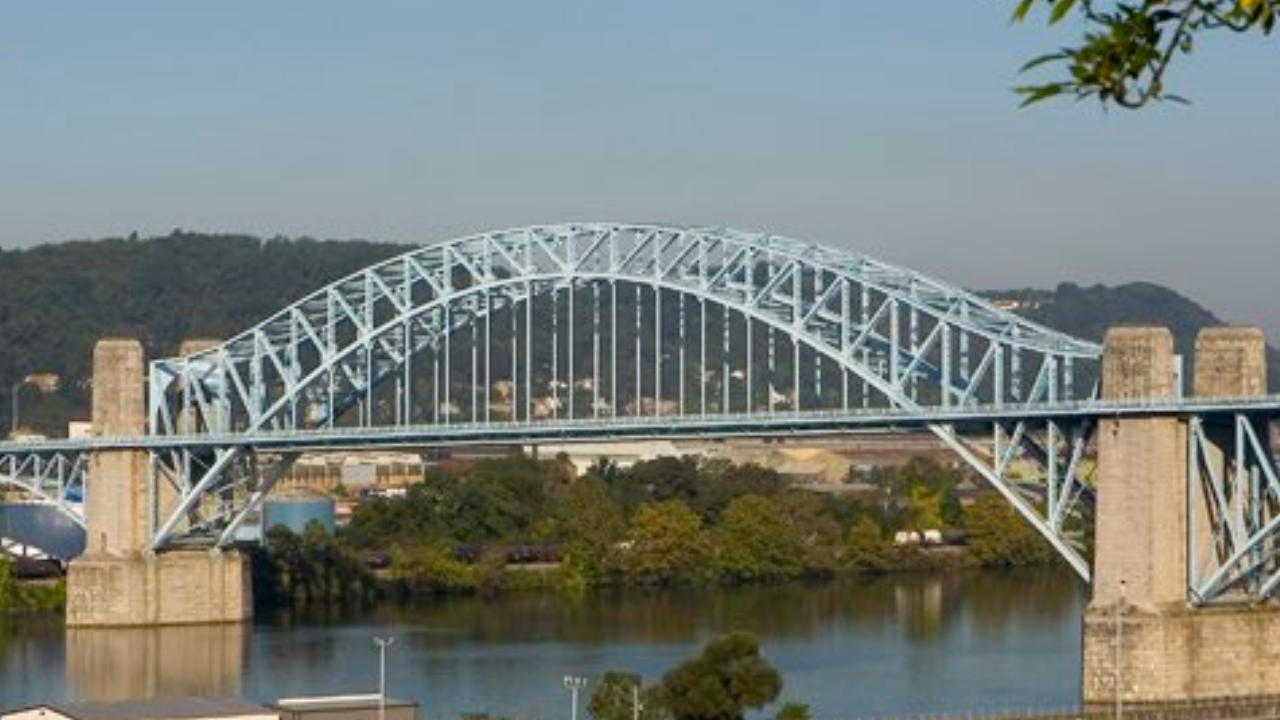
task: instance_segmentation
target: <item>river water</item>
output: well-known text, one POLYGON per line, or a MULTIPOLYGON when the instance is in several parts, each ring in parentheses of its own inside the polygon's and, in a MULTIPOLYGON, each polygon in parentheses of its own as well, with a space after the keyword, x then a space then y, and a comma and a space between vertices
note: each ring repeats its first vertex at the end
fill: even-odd
POLYGON ((1066 569, 900 576, 766 587, 597 592, 574 598, 551 593, 513 594, 494 599, 456 598, 382 606, 355 615, 261 617, 249 627, 66 631, 59 617, 0 618, 0 709, 39 701, 193 694, 238 695, 265 702, 293 695, 375 691, 378 665, 371 636, 395 636, 388 658, 388 694, 422 701, 425 718, 451 720, 463 713, 484 712, 527 720, 564 720, 569 700, 561 680, 567 673, 592 677, 617 668, 655 679, 717 633, 745 628, 759 635, 764 653, 784 673, 784 698, 809 703, 817 719, 913 715, 944 712, 1065 707, 1076 703, 1079 688, 1080 624, 1086 591, 1066 569))

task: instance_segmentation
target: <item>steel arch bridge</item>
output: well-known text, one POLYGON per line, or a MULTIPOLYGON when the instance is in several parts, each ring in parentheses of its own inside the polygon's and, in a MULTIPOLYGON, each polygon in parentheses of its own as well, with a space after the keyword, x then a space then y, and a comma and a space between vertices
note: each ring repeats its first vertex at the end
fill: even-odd
MULTIPOLYGON (((1280 506, 1280 483, 1269 460, 1257 471, 1267 435, 1257 430, 1280 410, 1280 400, 1109 404, 1096 400, 1101 347, 1026 321, 963 290, 859 254, 774 236, 716 228, 618 224, 576 224, 523 228, 476 235, 415 249, 335 281, 228 341, 193 354, 151 362, 148 392, 149 433, 144 437, 0 446, 0 478, 74 511, 84 489, 84 452, 95 447, 149 450, 154 479, 176 490, 176 507, 163 513, 152 501, 153 550, 190 542, 226 546, 302 451, 318 448, 433 445, 664 436, 770 435, 926 428, 993 487, 1087 580, 1089 571, 1082 540, 1092 503, 1088 455, 1098 417, 1178 412, 1212 423, 1230 416, 1254 441, 1238 443, 1240 467, 1264 473, 1280 506)), ((1222 512, 1222 531, 1233 553, 1275 533, 1261 514, 1228 529, 1236 514, 1222 512)), ((1244 553, 1216 584, 1258 577, 1244 553)), ((1232 478, 1206 478, 1225 487, 1232 478)))

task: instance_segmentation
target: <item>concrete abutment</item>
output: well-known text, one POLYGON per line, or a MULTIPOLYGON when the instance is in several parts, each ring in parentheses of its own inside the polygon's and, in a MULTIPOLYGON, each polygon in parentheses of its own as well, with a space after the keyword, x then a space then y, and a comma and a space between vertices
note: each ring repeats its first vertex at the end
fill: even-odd
MULTIPOLYGON (((152 486, 147 452, 132 450, 98 450, 90 455, 87 493, 87 545, 85 554, 69 564, 66 623, 71 627, 143 626, 241 622, 253 617, 250 563, 237 551, 183 550, 151 553, 148 546, 154 520, 150 516, 153 491, 161 508, 173 506, 172 494, 152 486)), ((142 346, 137 340, 107 339, 99 342, 94 351, 93 430, 97 436, 138 436, 146 433, 145 363, 142 346)))
MULTIPOLYGON (((1088 705, 1123 703, 1149 705, 1224 698, 1280 696, 1280 611, 1273 604, 1217 604, 1196 608, 1189 603, 1188 564, 1189 538, 1207 539, 1208 518, 1191 516, 1188 506, 1187 421, 1174 417, 1104 420, 1098 426, 1097 507, 1093 594, 1084 619, 1082 661, 1082 699, 1088 705)), ((1117 328, 1106 334, 1102 375, 1104 399, 1154 399, 1175 397, 1179 391, 1172 335, 1164 328, 1117 328)), ((1265 394, 1265 343, 1262 333, 1254 329, 1214 328, 1203 330, 1196 342, 1194 390, 1196 395, 1221 397, 1265 394)), ((1189 550, 1204 558, 1208 545, 1189 550)))

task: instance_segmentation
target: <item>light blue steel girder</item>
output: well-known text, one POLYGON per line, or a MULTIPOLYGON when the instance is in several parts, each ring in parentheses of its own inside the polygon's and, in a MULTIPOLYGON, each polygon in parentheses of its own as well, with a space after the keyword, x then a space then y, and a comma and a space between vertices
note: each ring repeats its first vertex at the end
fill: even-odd
POLYGON ((1196 602, 1242 591, 1265 597, 1280 585, 1280 569, 1272 558, 1280 487, 1270 464, 1266 422, 1280 416, 1280 397, 1099 402, 1094 391, 1100 347, 1052 331, 925 276, 852 253, 773 236, 722 229, 620 224, 582 224, 524 228, 483 234, 416 249, 343 278, 214 348, 150 365, 148 436, 0 445, 0 480, 84 516, 73 500, 83 494, 84 454, 92 448, 149 450, 154 482, 171 483, 180 502, 163 517, 152 493, 153 549, 186 542, 227 545, 301 452, 322 449, 580 441, 659 437, 797 436, 902 430, 930 431, 992 485, 1087 580, 1080 539, 1093 500, 1087 458, 1097 420, 1107 417, 1177 416, 1189 421, 1188 475, 1189 503, 1203 502, 1212 540, 1196 558, 1190 595, 1196 602))
POLYGON ((0 443, 0 456, 58 453, 77 454, 92 450, 146 450, 158 453, 177 450, 209 450, 237 445, 272 450, 418 446, 444 447, 454 442, 502 444, 518 443, 524 437, 550 438, 575 437, 595 439, 669 437, 685 439, 712 436, 723 431, 749 437, 755 431, 761 437, 801 434, 811 435, 921 430, 939 424, 954 426, 964 435, 983 434, 994 423, 1008 428, 1022 422, 1040 425, 1051 422, 1067 427, 1106 418, 1145 418, 1164 417, 1217 422, 1242 417, 1257 423, 1280 418, 1280 394, 1247 398, 1196 398, 1145 400, 1101 400, 958 408, 810 410, 796 412, 720 413, 682 417, 657 416, 580 418, 555 422, 497 421, 452 425, 424 424, 327 428, 200 435, 95 437, 74 440, 56 439, 0 443))
POLYGON ((1264 418, 1238 413, 1224 416, 1191 418, 1188 427, 1187 465, 1188 469, 1187 502, 1188 516, 1187 571, 1194 605, 1222 599, 1242 599, 1259 600, 1272 597, 1280 584, 1280 482, 1269 424, 1264 418))
POLYGON ((85 526, 84 505, 87 487, 85 482, 87 455, 83 449, 72 446, 62 449, 29 447, 23 443, 0 443, 0 490, 7 487, 20 490, 35 500, 54 506, 79 525, 85 526))
MULTIPOLYGON (((637 438, 812 435, 895 429, 929 430, 1001 493, 1085 579, 1089 576, 1078 538, 1092 503, 1086 458, 1097 418, 1175 415, 1221 428, 1224 417, 1245 417, 1250 428, 1280 414, 1280 398, 1100 402, 1093 397, 1100 347, 1042 327, 931 278, 856 254, 774 236, 722 229, 620 224, 582 224, 510 229, 418 248, 334 282, 215 348, 151 363, 148 436, 44 443, 21 450, 0 444, 0 458, 64 452, 75 458, 91 447, 148 449, 155 478, 176 488, 179 506, 165 518, 152 506, 155 550, 177 542, 227 543, 301 452, 316 449, 637 438)), ((1265 473, 1254 471, 1246 494, 1219 482, 1210 495, 1220 556, 1192 592, 1214 596, 1241 586, 1273 590, 1280 580, 1258 579, 1272 512, 1259 509, 1265 473)), ((1265 445, 1266 435, 1236 442, 1233 458, 1265 445)), ((1202 471, 1207 478, 1231 478, 1230 473, 1202 471)))
MULTIPOLYGON (((424 383, 413 357, 432 356, 430 422, 451 428, 492 415, 488 403, 480 413, 474 398, 494 390, 487 345, 483 380, 474 339, 482 325, 487 339, 495 318, 525 308, 524 375, 509 373, 513 389, 524 379, 525 405, 511 402, 513 423, 564 422, 619 406, 619 397, 580 411, 574 397, 586 369, 574 338, 575 298, 600 300, 600 288, 635 287, 637 321, 629 331, 614 318, 608 329, 612 343, 630 331, 636 345, 635 379, 623 408, 637 415, 703 417, 734 412, 756 419, 778 394, 798 414, 804 405, 832 408, 834 399, 821 391, 824 370, 861 389, 857 405, 886 412, 1027 405, 1075 398, 1076 372, 1097 359, 1099 347, 1038 326, 925 276, 851 253, 772 236, 709 228, 595 224, 528 228, 480 235, 417 249, 349 276, 303 299, 241 335, 203 353, 152 363, 150 428, 156 437, 254 437, 285 432, 412 425, 424 383), (792 349, 788 374, 773 366, 758 370, 754 329, 784 338, 792 349), (678 311, 680 332, 694 322, 698 356, 721 361, 687 363, 689 347, 667 348, 660 327, 678 311), (687 364, 697 367, 696 385, 719 384, 723 402, 713 405, 705 392, 688 393, 687 364), (549 366, 528 337, 535 317, 540 333, 552 334, 549 366), (394 384, 396 414, 388 416, 377 393, 394 384), (472 336, 470 362, 456 354, 469 328, 472 336), (708 324, 719 325, 724 343, 715 348, 708 324), (688 299, 697 304, 696 319, 686 318, 688 299), (755 381, 764 374, 770 381, 762 391, 755 381), (468 394, 471 420, 464 418, 468 394)), ((185 524, 209 526, 197 518, 209 495, 261 497, 254 479, 228 480, 252 445, 240 442, 222 446, 193 464, 186 450, 159 464, 183 497, 179 509, 158 528, 154 546, 161 547, 185 524)), ((945 423, 929 428, 1001 491, 1086 576, 1087 565, 1064 540, 1051 515, 1042 517, 1005 476, 1010 465, 995 463, 945 423)), ((616 352, 605 378, 596 365, 587 397, 607 381, 616 389, 621 372, 616 352)))

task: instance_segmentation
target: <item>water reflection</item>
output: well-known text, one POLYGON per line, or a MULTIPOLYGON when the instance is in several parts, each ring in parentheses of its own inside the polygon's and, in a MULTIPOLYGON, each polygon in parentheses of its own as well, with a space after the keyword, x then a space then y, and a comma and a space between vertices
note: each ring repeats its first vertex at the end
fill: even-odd
POLYGON ((106 701, 163 696, 240 696, 249 627, 238 624, 183 627, 105 629, 69 629, 65 631, 66 663, 66 693, 69 699, 83 701, 106 701))
POLYGON ((387 671, 393 691, 422 701, 430 716, 446 720, 472 710, 533 720, 560 716, 564 702, 560 678, 566 674, 595 675, 621 668, 655 679, 715 634, 744 628, 760 635, 763 649, 786 676, 786 697, 811 704, 817 718, 896 715, 1021 707, 1059 707, 1076 702, 1079 683, 1079 631, 1085 591, 1066 568, 1030 572, 893 576, 767 587, 605 591, 570 597, 553 593, 512 594, 490 600, 458 598, 385 605, 356 614, 286 614, 260 618, 251 626, 117 630, 64 630, 57 619, 36 622, 0 620, 0 708, 37 700, 99 699, 166 694, 239 694, 259 702, 305 693, 371 691, 376 685, 376 655, 368 638, 376 634, 398 637, 387 671))

